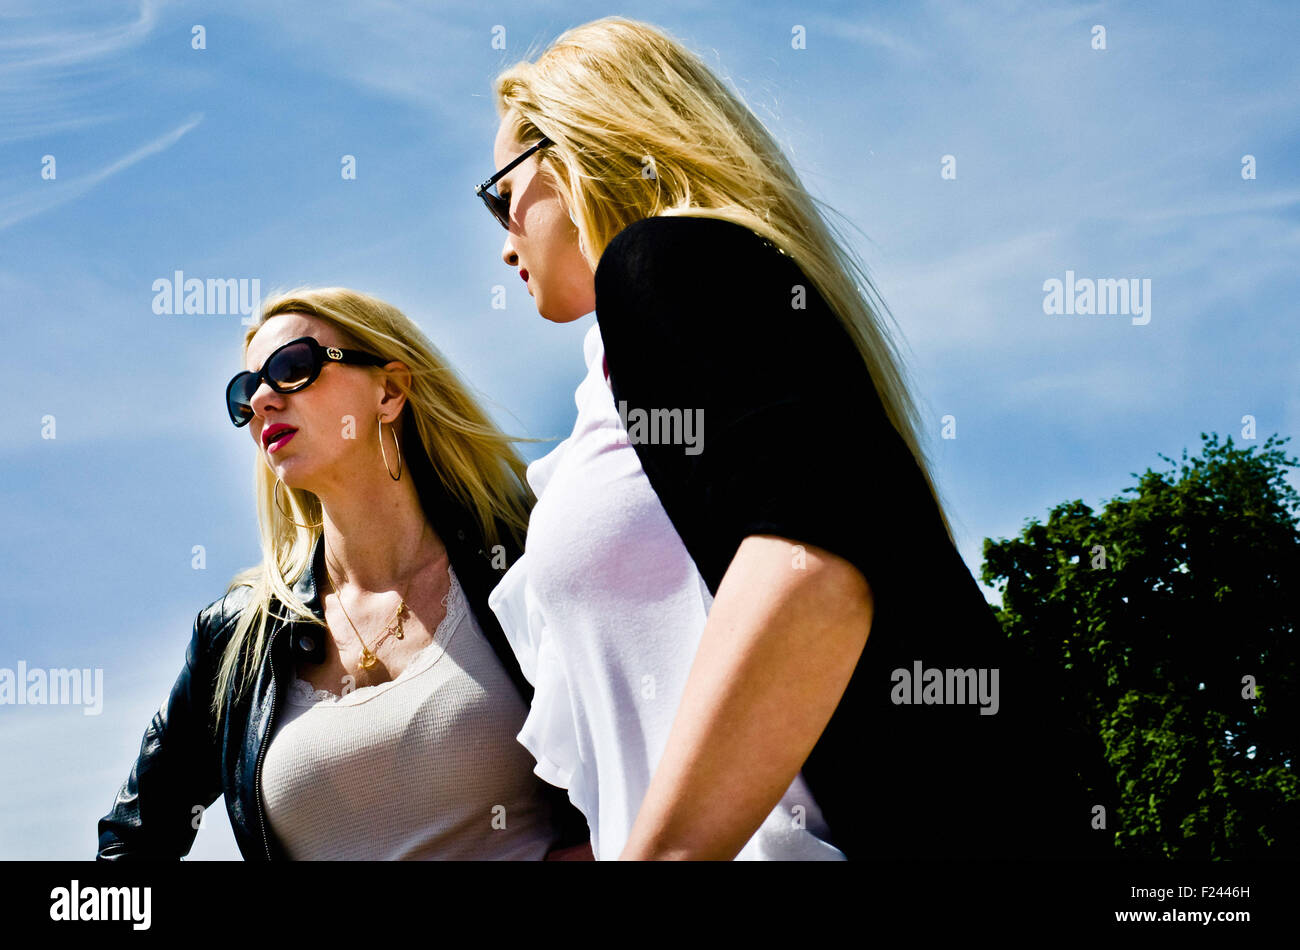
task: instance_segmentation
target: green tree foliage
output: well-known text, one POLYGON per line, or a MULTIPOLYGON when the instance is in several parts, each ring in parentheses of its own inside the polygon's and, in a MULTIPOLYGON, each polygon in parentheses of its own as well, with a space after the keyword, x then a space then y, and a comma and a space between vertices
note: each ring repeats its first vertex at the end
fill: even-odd
POLYGON ((1300 785, 1294 771, 1297 740, 1297 619, 1300 615, 1300 496, 1286 479, 1286 469, 1298 464, 1281 449, 1289 438, 1241 449, 1202 432, 1202 456, 1170 463, 1169 472, 1145 471, 1135 487, 1126 488, 1098 514, 1078 499, 1053 508, 1045 525, 1029 518, 1018 539, 984 542, 982 580, 1003 592, 999 618, 1013 643, 1033 657, 1070 722, 1062 741, 1075 750, 1079 778, 1106 812, 1105 834, 1124 855, 1194 859, 1294 857, 1300 844, 1300 785))

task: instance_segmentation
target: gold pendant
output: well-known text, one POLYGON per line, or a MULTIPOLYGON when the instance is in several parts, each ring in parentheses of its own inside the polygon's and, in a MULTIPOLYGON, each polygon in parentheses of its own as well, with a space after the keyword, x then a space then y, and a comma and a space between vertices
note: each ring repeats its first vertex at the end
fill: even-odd
POLYGON ((364 649, 360 660, 360 664, 363 669, 369 669, 375 665, 377 661, 377 656, 369 651, 368 649, 364 649))

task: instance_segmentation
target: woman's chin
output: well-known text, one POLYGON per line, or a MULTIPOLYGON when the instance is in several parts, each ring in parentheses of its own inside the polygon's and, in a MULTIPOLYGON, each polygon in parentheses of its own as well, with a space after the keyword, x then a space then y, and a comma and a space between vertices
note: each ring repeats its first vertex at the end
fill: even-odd
POLYGON ((539 303, 537 308, 540 316, 547 321, 558 324, 566 324, 579 319, 585 315, 585 312, 576 312, 575 308, 570 308, 556 311, 539 303))
POLYGON ((304 460, 288 456, 282 460, 273 457, 271 467, 272 475, 279 478, 286 487, 302 490, 312 490, 307 486, 311 482, 312 468, 306 464, 304 460))

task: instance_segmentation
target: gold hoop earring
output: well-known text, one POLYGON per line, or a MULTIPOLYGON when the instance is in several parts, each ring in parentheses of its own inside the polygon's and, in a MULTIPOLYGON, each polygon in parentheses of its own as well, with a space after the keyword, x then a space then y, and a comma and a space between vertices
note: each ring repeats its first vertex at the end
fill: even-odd
POLYGON ((383 421, 381 416, 378 417, 379 427, 379 442, 384 464, 387 472, 394 481, 399 481, 402 473, 402 462, 400 445, 394 429, 393 439, 397 453, 398 463, 398 471, 397 476, 393 474, 388 462, 384 445, 383 434, 383 421))
POLYGON ((308 529, 322 526, 323 522, 312 525, 308 525, 296 522, 284 510, 279 501, 279 490, 281 483, 281 479, 277 475, 275 486, 273 490, 273 499, 276 506, 282 516, 296 526, 308 529))

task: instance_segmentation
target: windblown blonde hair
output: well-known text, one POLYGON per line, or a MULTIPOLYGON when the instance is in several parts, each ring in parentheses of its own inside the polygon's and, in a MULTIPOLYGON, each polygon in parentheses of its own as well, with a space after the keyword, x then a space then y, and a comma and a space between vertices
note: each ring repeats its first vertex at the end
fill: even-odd
POLYGON ((879 317, 891 317, 862 264, 846 249, 848 244, 818 209, 834 211, 808 193, 772 136, 743 102, 716 77, 699 57, 656 26, 612 15, 569 29, 553 41, 534 62, 522 61, 500 73, 493 84, 497 111, 520 144, 530 144, 544 135, 557 144, 536 152, 539 172, 561 192, 579 232, 582 252, 594 271, 607 244, 626 226, 645 217, 680 215, 720 218, 745 226, 767 239, 801 267, 844 325, 862 355, 888 417, 917 461, 951 541, 953 533, 919 439, 920 419, 903 373, 903 361, 879 317), (653 161, 653 176, 644 172, 653 161))
MULTIPOLYGON (((470 513, 489 546, 503 541, 502 530, 521 548, 534 498, 525 478, 526 466, 511 443, 518 441, 542 441, 508 436, 496 427, 446 360, 409 318, 396 308, 376 298, 345 288, 300 288, 270 297, 262 305, 258 322, 247 331, 243 344, 245 353, 255 333, 270 317, 297 312, 318 318, 334 326, 344 337, 343 344, 404 363, 412 373, 409 388, 394 379, 407 398, 402 413, 402 445, 415 447, 417 437, 447 493, 470 513)), ((253 683, 268 644, 268 622, 273 598, 306 623, 320 622, 291 589, 308 567, 322 528, 295 527, 280 511, 273 496, 277 479, 260 455, 255 465, 255 489, 262 562, 235 575, 227 591, 246 586, 252 590, 220 659, 212 707, 214 729, 219 728, 223 700, 233 678, 238 678, 234 700, 253 683)), ((279 498, 294 520, 308 526, 322 521, 321 503, 313 493, 281 485, 279 498)), ((367 372, 382 373, 382 367, 365 367, 367 372)))

